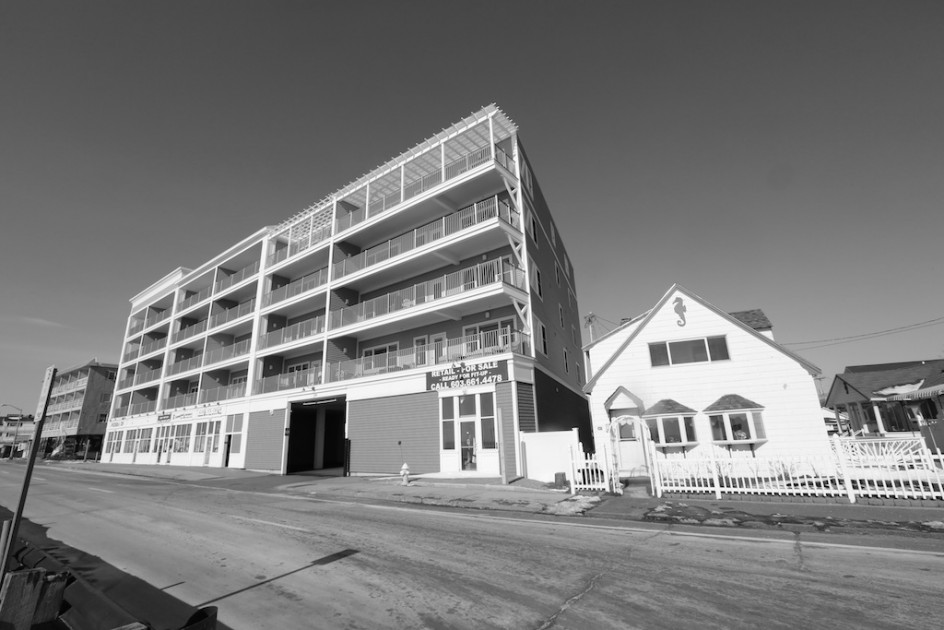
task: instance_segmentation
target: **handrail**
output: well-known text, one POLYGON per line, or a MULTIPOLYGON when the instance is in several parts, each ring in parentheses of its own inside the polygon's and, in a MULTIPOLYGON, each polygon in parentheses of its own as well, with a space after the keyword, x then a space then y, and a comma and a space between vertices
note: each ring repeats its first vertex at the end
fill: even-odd
POLYGON ((309 232, 307 240, 296 240, 289 243, 286 247, 275 250, 267 256, 267 266, 271 266, 296 255, 313 247, 330 238, 332 231, 332 225, 325 225, 309 232))
POLYGON ((530 354, 530 337, 527 333, 505 329, 485 332, 414 347, 370 357, 364 357, 328 363, 327 382, 333 382, 388 372, 450 363, 510 352, 530 354))
POLYGON ((328 277, 328 268, 324 267, 312 273, 292 281, 285 285, 276 289, 270 291, 263 296, 263 307, 268 306, 296 296, 326 284, 328 277))
POLYGON ((203 365, 206 366, 236 357, 241 356, 248 353, 250 349, 250 340, 247 339, 240 342, 205 352, 204 355, 206 357, 203 365))
POLYGON ((215 284, 215 291, 219 292, 242 281, 258 272, 260 267, 259 261, 255 261, 249 265, 231 274, 218 279, 215 284))
POLYGON ((173 341, 175 342, 192 337, 207 330, 208 320, 201 320, 195 324, 177 331, 173 336, 173 341))
POLYGON ((210 328, 226 324, 234 320, 249 314, 252 312, 255 306, 255 298, 252 298, 235 306, 210 316, 209 321, 210 328))
POLYGON ((197 392, 177 395, 165 399, 162 407, 166 409, 171 409, 196 404, 197 396, 197 392))
POLYGON ((176 362, 169 365, 167 371, 167 376, 173 375, 202 366, 203 354, 201 353, 186 359, 176 362))
POLYGON ((332 274, 335 279, 344 277, 362 269, 372 266, 430 243, 437 241, 494 218, 498 217, 513 226, 518 228, 518 213, 512 210, 508 204, 494 196, 466 207, 456 212, 441 218, 360 253, 337 262, 332 266, 332 274))
POLYGON ((166 337, 157 339, 144 344, 140 347, 141 352, 140 352, 139 356, 143 356, 157 350, 165 347, 167 343, 167 338, 166 337))
POLYGON ((198 401, 202 403, 209 403, 244 396, 246 388, 246 382, 232 385, 222 386, 214 388, 199 391, 198 401))
POLYGON ((253 386, 253 394, 262 394, 285 390, 311 386, 320 384, 322 377, 322 362, 317 362, 307 369, 293 372, 277 374, 261 378, 256 380, 253 386))
POLYGON ((163 368, 154 368, 152 369, 148 369, 134 375, 134 385, 138 385, 145 382, 159 378, 163 368))
POLYGON ((264 349, 297 340, 313 336, 324 332, 326 319, 326 315, 320 315, 315 317, 280 329, 274 330, 264 334, 260 337, 259 344, 260 349, 264 349))
POLYGON ((208 286, 198 292, 179 301, 178 306, 178 311, 186 309, 195 304, 207 298, 211 295, 213 287, 212 286, 208 286))
POLYGON ((496 259, 470 267, 394 292, 383 295, 354 305, 331 311, 329 321, 332 329, 367 320, 422 304, 436 301, 485 286, 502 282, 524 290, 524 271, 517 267, 509 265, 500 259, 496 259))

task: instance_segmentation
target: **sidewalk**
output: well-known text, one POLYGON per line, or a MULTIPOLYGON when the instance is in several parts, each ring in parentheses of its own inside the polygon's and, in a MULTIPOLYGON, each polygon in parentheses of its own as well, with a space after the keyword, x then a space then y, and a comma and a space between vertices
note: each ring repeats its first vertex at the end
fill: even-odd
POLYGON ((819 502, 815 503, 731 500, 717 500, 712 497, 676 499, 650 497, 646 485, 629 485, 622 496, 588 494, 572 496, 567 491, 550 488, 539 482, 523 478, 505 486, 497 477, 475 477, 453 478, 440 474, 411 476, 409 485, 403 486, 400 477, 350 477, 322 476, 311 473, 283 476, 237 469, 44 461, 36 470, 51 466, 94 474, 123 475, 157 478, 239 490, 289 494, 324 498, 353 498, 438 506, 564 516, 586 516, 592 518, 729 528, 835 532, 873 530, 889 533, 903 532, 936 535, 944 534, 944 510, 939 507, 889 506, 819 502))

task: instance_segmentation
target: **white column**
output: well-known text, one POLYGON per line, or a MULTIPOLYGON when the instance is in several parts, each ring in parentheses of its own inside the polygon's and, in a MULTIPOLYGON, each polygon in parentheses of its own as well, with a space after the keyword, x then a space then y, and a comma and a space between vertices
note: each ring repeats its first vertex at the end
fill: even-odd
POLYGON ((881 416, 880 410, 877 403, 872 403, 872 409, 875 415, 875 419, 878 427, 878 432, 883 436, 887 433, 883 422, 881 416))

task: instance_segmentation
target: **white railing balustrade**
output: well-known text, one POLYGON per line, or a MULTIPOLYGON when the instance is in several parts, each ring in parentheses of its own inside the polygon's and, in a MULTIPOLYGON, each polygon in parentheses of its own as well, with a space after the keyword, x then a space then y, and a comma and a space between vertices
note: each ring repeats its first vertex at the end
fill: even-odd
POLYGON ((253 394, 262 394, 317 385, 321 384, 322 376, 322 364, 318 362, 308 369, 273 375, 256 380, 253 387, 253 394))
POLYGON ((221 277, 215 284, 215 291, 219 292, 241 282, 251 276, 258 272, 260 265, 257 261, 241 269, 232 274, 221 277))
POLYGON ((267 348, 302 339, 316 335, 324 332, 325 328, 326 318, 324 314, 310 319, 276 330, 263 334, 260 338, 259 344, 261 349, 267 348))
POLYGON ((201 353, 187 359, 181 360, 168 366, 167 373, 168 376, 173 375, 192 369, 199 368, 202 364, 203 355, 201 353))
POLYGON ((216 363, 247 354, 250 349, 250 340, 246 339, 239 342, 211 350, 206 351, 204 354, 205 359, 203 365, 207 366, 216 363))
POLYGON ((333 277, 337 279, 436 241, 494 218, 498 217, 513 226, 518 227, 518 213, 511 210, 510 205, 493 197, 467 207, 457 212, 420 227, 410 232, 335 263, 332 268, 333 277))
POLYGON ((324 285, 327 281, 328 277, 328 268, 325 267, 303 277, 295 280, 283 286, 266 293, 263 298, 263 306, 268 306, 302 294, 324 285))
POLYGON ((327 382, 335 382, 390 372, 465 361, 510 352, 526 355, 530 353, 530 337, 526 333, 507 330, 495 330, 399 350, 371 356, 328 363, 327 382))
POLYGON ((483 287, 499 283, 505 283, 520 289, 525 289, 525 275, 522 269, 510 265, 500 259, 496 259, 457 271, 438 278, 421 283, 350 306, 331 311, 329 319, 332 329, 368 320, 423 304, 429 303, 483 287))
POLYGON ((253 298, 238 305, 215 314, 210 317, 210 327, 214 327, 226 324, 232 321, 247 315, 253 312, 255 305, 255 299, 253 298))

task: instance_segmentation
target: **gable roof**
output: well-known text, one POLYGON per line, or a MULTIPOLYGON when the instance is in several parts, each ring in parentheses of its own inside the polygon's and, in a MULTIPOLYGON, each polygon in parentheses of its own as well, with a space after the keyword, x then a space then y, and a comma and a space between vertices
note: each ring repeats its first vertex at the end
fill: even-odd
POLYGON ((679 415, 677 414, 694 414, 698 412, 672 399, 664 399, 659 401, 644 412, 643 416, 679 415))
POLYGON ((813 375, 818 375, 822 372, 818 367, 783 347, 774 341, 738 319, 716 307, 699 296, 691 292, 678 284, 674 284, 657 303, 645 316, 632 333, 613 353, 606 362, 586 384, 583 388, 583 392, 590 393, 597 381, 635 339, 667 302, 675 292, 679 292, 698 303, 735 326, 751 334, 757 339, 782 353, 798 363, 813 375))
POLYGON ((845 383, 869 400, 906 400, 910 394, 940 385, 944 386, 944 358, 935 360, 906 362, 863 366, 854 366, 851 370, 847 367, 845 372, 835 376, 838 381, 845 383))
POLYGON ((718 412, 742 410, 764 409, 762 405, 745 398, 737 394, 728 394, 723 396, 706 408, 703 412, 718 412))

